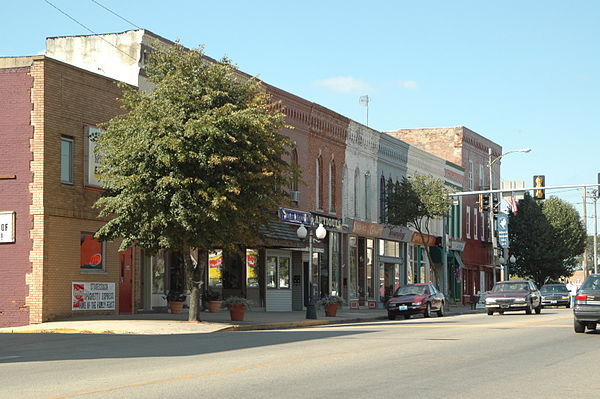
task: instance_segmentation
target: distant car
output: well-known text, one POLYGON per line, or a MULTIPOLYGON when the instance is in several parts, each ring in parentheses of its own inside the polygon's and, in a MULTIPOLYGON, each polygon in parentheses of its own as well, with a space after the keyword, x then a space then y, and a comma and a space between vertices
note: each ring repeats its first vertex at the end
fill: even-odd
POLYGON ((598 322, 600 322, 600 274, 592 274, 587 277, 582 284, 576 295, 573 309, 574 315, 574 329, 576 333, 584 333, 586 327, 591 330, 595 330, 598 322))
POLYGON ((446 300, 444 294, 437 289, 433 284, 425 283, 427 284, 409 284, 398 288, 392 297, 388 300, 387 304, 388 318, 395 321, 396 316, 402 315, 405 319, 409 319, 414 314, 422 314, 426 317, 430 317, 432 312, 435 311, 439 317, 444 316, 444 307, 446 300))
POLYGON ((546 284, 541 287, 540 292, 542 296, 542 306, 564 306, 570 309, 570 292, 565 284, 546 284))
POLYGON ((494 287, 487 295, 485 301, 488 315, 493 315, 494 311, 502 314, 507 311, 520 311, 524 310, 527 314, 531 314, 534 309, 537 314, 541 313, 542 307, 541 295, 535 284, 531 281, 527 280, 512 280, 510 281, 504 281, 495 283, 494 287))

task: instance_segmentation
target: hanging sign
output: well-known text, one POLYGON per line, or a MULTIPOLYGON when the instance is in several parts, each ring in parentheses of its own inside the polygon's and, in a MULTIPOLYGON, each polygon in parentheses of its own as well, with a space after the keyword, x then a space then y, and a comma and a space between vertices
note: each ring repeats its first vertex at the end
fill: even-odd
POLYGON ((509 248, 508 229, 508 214, 499 214, 497 220, 498 228, 498 232, 499 246, 502 248, 509 248))

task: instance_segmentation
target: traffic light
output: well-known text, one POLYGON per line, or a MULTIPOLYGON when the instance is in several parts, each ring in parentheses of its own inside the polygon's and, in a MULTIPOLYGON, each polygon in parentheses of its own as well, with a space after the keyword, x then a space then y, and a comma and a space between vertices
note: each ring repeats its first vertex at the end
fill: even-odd
POLYGON ((479 208, 480 212, 489 212, 490 208, 490 198, 489 194, 479 194, 479 208))
POLYGON ((494 214, 498 214, 500 210, 499 204, 499 200, 498 196, 493 196, 492 200, 493 212, 494 214))
POLYGON ((536 175, 533 180, 534 186, 535 187, 534 192, 534 198, 538 200, 544 200, 545 198, 545 190, 542 188, 545 187, 545 176, 543 175, 536 175))

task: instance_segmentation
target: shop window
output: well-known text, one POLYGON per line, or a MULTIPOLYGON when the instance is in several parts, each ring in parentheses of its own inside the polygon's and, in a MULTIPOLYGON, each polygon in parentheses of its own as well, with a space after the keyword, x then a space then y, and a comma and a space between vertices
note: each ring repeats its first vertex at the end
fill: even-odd
POLYGON ((105 271, 105 244, 94 237, 94 233, 85 232, 80 234, 80 270, 85 271, 105 271))
POLYGON ((73 168, 73 139, 66 137, 61 137, 61 167, 60 171, 61 183, 69 184, 73 184, 73 173, 72 175, 73 168))
POLYGON ((276 289, 286 289, 290 288, 290 284, 291 262, 289 257, 279 256, 267 256, 266 261, 267 288, 276 289))

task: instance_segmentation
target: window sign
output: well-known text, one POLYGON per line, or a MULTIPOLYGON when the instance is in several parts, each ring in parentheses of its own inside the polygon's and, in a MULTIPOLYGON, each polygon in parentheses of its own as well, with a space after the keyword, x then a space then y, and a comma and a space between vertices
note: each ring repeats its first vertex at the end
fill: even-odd
POLYGON ((222 277, 223 255, 223 250, 220 249, 209 252, 209 286, 214 287, 222 287, 223 285, 222 277))
POLYGON ((15 212, 0 212, 0 243, 15 243, 15 212))
POLYGON ((105 260, 104 262, 105 254, 104 242, 101 241, 95 238, 93 233, 89 233, 81 233, 80 246, 80 270, 95 270, 104 271, 105 260))
POLYGON ((85 126, 85 141, 86 153, 85 151, 86 161, 85 173, 86 179, 86 185, 93 187, 102 187, 101 183, 98 176, 98 169, 100 165, 101 155, 96 150, 95 142, 98 136, 104 132, 104 130, 93 126, 85 126))
POLYGON ((72 310, 115 310, 115 283, 93 282, 72 282, 72 310))
POLYGON ((246 269, 247 283, 247 287, 251 287, 255 288, 259 287, 258 270, 258 265, 257 261, 258 255, 258 251, 254 249, 246 249, 246 269))

